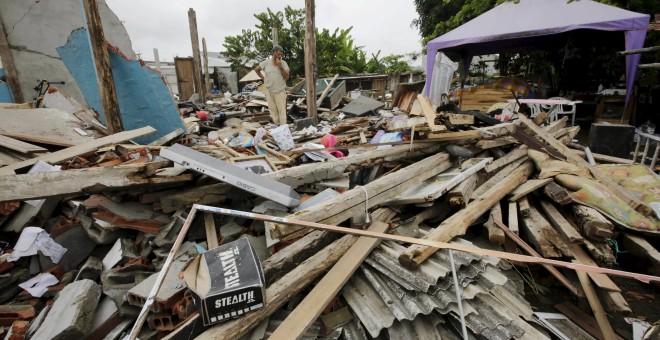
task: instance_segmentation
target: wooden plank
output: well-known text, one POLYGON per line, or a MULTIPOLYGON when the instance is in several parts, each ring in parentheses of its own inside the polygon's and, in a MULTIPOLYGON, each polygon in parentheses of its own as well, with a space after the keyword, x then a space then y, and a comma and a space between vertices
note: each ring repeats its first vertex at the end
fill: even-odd
MULTIPOLYGON (((599 288, 604 289, 610 291, 619 292, 622 290, 607 276, 602 274, 594 273, 589 273, 589 275, 594 282, 599 288)), ((577 262, 593 266, 598 266, 591 258, 581 247, 580 245, 574 244, 569 245, 570 250, 574 257, 577 262)))
POLYGON ((509 174, 521 165, 527 161, 527 158, 520 158, 506 166, 499 171, 484 183, 477 187, 473 194, 473 197, 479 197, 506 178, 509 174))
POLYGON ((529 201, 526 196, 517 201, 518 203, 518 207, 520 215, 524 217, 528 217, 532 214, 530 213, 531 209, 529 201))
POLYGON ((483 224, 487 228, 489 241, 491 244, 498 245, 503 245, 506 239, 504 231, 503 231, 495 225, 497 222, 502 223, 502 219, 501 202, 498 202, 491 208, 487 222, 483 224))
POLYGON ((93 140, 85 144, 75 146, 31 159, 0 168, 0 176, 14 174, 14 170, 21 169, 34 164, 39 160, 53 164, 63 161, 82 154, 94 151, 99 148, 104 146, 129 140, 147 135, 156 131, 152 126, 145 127, 129 131, 125 131, 108 136, 93 140))
POLYGON ((490 140, 483 140, 479 141, 474 145, 478 148, 484 150, 518 143, 518 141, 513 138, 506 136, 508 137, 502 137, 490 140))
POLYGON ((509 198, 509 201, 516 201, 524 196, 540 188, 553 181, 553 178, 547 178, 545 179, 532 179, 522 184, 514 190, 509 198))
POLYGON ((28 142, 33 142, 67 147, 88 142, 94 139, 92 136, 82 136, 75 131, 74 128, 84 128, 82 122, 72 114, 55 108, 40 108, 38 109, 0 109, 0 134, 10 137, 28 142))
MULTIPOLYGON (((466 131, 451 132, 431 133, 427 134, 427 138, 436 141, 448 141, 455 140, 472 139, 481 138, 481 132, 477 130, 468 130, 466 131)), ((427 121, 428 123, 428 118, 427 121)))
MULTIPOLYGON (((506 195, 521 183, 527 180, 534 168, 532 162, 526 162, 518 168, 511 172, 499 183, 478 197, 465 208, 459 211, 444 221, 425 236, 425 239, 434 241, 445 242, 449 241, 455 237, 464 234, 469 226, 484 213, 490 209, 506 195)), ((437 248, 418 245, 412 245, 399 255, 399 262, 403 265, 409 268, 415 268, 439 249, 437 248)))
POLYGON ((565 188, 554 182, 549 182, 544 188, 544 193, 555 202, 563 206, 572 203, 573 199, 565 188))
POLYGON ((138 166, 124 166, 77 169, 63 171, 0 176, 0 190, 3 194, 0 198, 0 202, 17 201, 36 199, 83 193, 95 193, 105 191, 132 188, 149 187, 154 188, 158 185, 176 183, 181 183, 192 180, 192 174, 170 177, 161 177, 149 178, 144 172, 146 165, 138 166))
POLYGON ((577 225, 581 226, 583 231, 587 237, 594 239, 612 238, 614 235, 614 225, 598 211, 592 208, 574 203, 571 207, 577 225))
POLYGON ((569 242, 574 243, 580 244, 584 243, 584 239, 582 236, 573 226, 557 209, 552 203, 546 200, 540 200, 539 203, 546 216, 550 222, 569 242))
POLYGON ((317 107, 320 107, 323 101, 334 85, 339 76, 338 72, 337 74, 334 75, 330 82, 325 88, 318 99, 316 103, 317 103, 317 107))
POLYGON ((0 135, 0 145, 9 149, 24 153, 41 152, 47 152, 48 150, 44 148, 17 140, 6 136, 0 135))
POLYGON ((86 124, 90 125, 105 135, 109 135, 110 133, 107 128, 103 125, 96 119, 94 114, 92 110, 88 109, 85 109, 74 112, 73 115, 75 116, 86 124))
POLYGON ((605 340, 615 340, 616 336, 609 322, 601 304, 588 276, 585 272, 577 271, 578 278, 584 291, 598 324, 601 331, 605 340))
POLYGON ((652 209, 633 197, 620 186, 595 167, 590 165, 582 158, 573 152, 567 147, 552 136, 544 131, 527 118, 522 115, 518 118, 523 124, 533 131, 541 138, 552 147, 558 151, 571 163, 583 169, 587 170, 600 182, 611 190, 611 191, 634 209, 649 217, 653 213, 652 209))
MULTIPOLYGON (((379 239, 374 238, 360 237, 328 272, 305 298, 271 335, 269 339, 298 339, 311 325, 362 263, 372 250, 380 243, 379 239)), ((375 221, 368 230, 370 231, 383 233, 388 229, 388 224, 379 221, 375 221)))
POLYGON ((523 218, 524 223, 523 223, 526 239, 535 246, 536 250, 544 257, 549 258, 559 258, 565 256, 570 256, 571 252, 557 232, 551 227, 549 223, 540 213, 535 206, 530 206, 530 216, 523 218))
MULTIPOLYGON (((511 230, 511 226, 507 227, 501 223, 495 222, 495 225, 499 228, 511 239, 519 246, 525 250, 526 252, 535 257, 542 258, 542 256, 516 234, 511 230)), ((545 268, 556 278, 572 293, 577 296, 580 296, 578 289, 562 274, 554 267, 543 263, 543 267, 545 268)))
POLYGON ((207 92, 210 94, 213 88, 210 82, 208 62, 208 53, 205 38, 202 38, 202 55, 203 67, 204 81, 204 85, 205 93, 207 92))
POLYGON ((435 120, 436 116, 435 111, 428 97, 418 93, 417 98, 421 106, 424 117, 426 117, 427 123, 429 127, 432 132, 444 131, 448 129, 443 125, 439 125, 435 124, 435 120))
POLYGON ((196 93, 198 93, 203 104, 206 100, 206 89, 201 77, 202 77, 201 62, 199 43, 198 33, 197 26, 196 15, 195 11, 190 7, 188 13, 190 35, 191 39, 193 57, 193 79, 196 93))
POLYGON ((183 128, 179 128, 175 130, 150 143, 148 144, 151 146, 161 146, 169 142, 179 136, 183 134, 183 128))
POLYGON ((315 26, 315 0, 305 0, 305 30, 304 53, 305 84, 306 88, 307 116, 309 118, 314 118, 317 122, 317 112, 316 97, 316 49, 315 26))
MULTIPOLYGON (((364 186, 355 188, 312 208, 299 211, 288 217, 307 221, 320 222, 330 224, 336 224, 344 221, 354 216, 364 215, 365 210, 381 203, 399 194, 411 186, 419 183, 432 176, 437 174, 451 166, 448 153, 438 153, 414 164, 384 176, 364 186), (365 208, 365 200, 370 205, 365 208)), ((299 226, 295 226, 273 223, 270 230, 272 237, 284 240, 288 238, 299 237, 301 233, 291 234, 300 230, 308 231, 299 226)))
POLYGON ((508 227, 510 231, 516 235, 520 234, 519 233, 518 207, 516 202, 508 202, 508 227))
POLYGON ((209 212, 204 212, 204 220, 205 230, 207 238, 207 247, 209 250, 215 248, 219 246, 217 232, 213 214, 209 212))
POLYGON ((477 184, 479 178, 477 174, 475 173, 465 179, 458 185, 453 189, 448 192, 446 196, 448 200, 450 206, 463 208, 469 203, 477 184))
POLYGON ((490 164, 485 167, 485 171, 489 173, 493 172, 508 164, 521 158, 527 156, 528 146, 522 145, 517 147, 513 150, 508 153, 503 157, 499 158, 495 160, 490 164))
POLYGON ((107 43, 105 38, 102 24, 96 0, 83 0, 84 10, 86 16, 92 51, 94 56, 94 60, 98 77, 98 86, 100 98, 106 120, 109 133, 112 134, 124 131, 122 119, 118 104, 116 91, 107 48, 107 43))
POLYGON ((12 54, 6 34, 3 22, 0 17, 0 63, 5 71, 7 82, 10 88, 15 103, 23 103, 25 100, 20 84, 20 78, 17 70, 15 67, 12 54))

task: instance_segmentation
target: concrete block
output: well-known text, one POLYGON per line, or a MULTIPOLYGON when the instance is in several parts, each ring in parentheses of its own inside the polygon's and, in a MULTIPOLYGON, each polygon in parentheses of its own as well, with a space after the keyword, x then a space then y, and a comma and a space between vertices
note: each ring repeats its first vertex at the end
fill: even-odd
POLYGON ((97 257, 90 256, 80 269, 75 279, 75 281, 86 279, 92 280, 93 281, 97 281, 100 275, 103 270, 103 265, 100 259, 96 258, 97 257))
POLYGON ((81 280, 68 285, 60 292, 45 320, 31 339, 36 340, 51 340, 83 338, 87 335, 92 325, 95 310, 101 295, 101 286, 90 280, 81 280))
POLYGON ((18 283, 26 281, 30 279, 30 275, 27 269, 18 268, 0 275, 0 303, 3 303, 15 297, 22 289, 18 287, 18 283))

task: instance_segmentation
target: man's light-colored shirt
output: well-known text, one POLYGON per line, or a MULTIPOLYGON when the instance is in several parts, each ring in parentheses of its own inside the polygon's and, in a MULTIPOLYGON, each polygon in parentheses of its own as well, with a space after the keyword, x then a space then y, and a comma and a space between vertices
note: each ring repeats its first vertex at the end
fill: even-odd
MULTIPOLYGON (((265 81, 265 85, 271 93, 278 93, 286 89, 286 81, 282 75, 281 71, 278 67, 274 65, 272 59, 267 59, 259 64, 264 74, 265 81)), ((282 66, 288 73, 289 70, 288 64, 283 60, 281 60, 282 66)))

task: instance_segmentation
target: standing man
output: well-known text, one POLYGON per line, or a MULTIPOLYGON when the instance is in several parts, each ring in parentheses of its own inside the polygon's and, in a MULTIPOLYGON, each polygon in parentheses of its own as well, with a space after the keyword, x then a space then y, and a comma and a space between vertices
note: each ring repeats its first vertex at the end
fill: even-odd
POLYGON ((289 68, 287 63, 282 59, 283 51, 282 46, 276 45, 272 47, 272 58, 262 61, 254 70, 260 78, 265 81, 265 85, 267 88, 266 96, 271 117, 276 125, 280 125, 287 124, 286 115, 286 81, 289 77, 289 68), (261 73, 263 69, 264 74, 261 73))

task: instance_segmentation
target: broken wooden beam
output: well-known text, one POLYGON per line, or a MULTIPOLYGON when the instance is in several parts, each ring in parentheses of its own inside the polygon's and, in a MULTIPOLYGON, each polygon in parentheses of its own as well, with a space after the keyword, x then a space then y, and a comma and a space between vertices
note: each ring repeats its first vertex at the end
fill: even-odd
MULTIPOLYGON (((499 228, 511 239, 519 246, 522 248, 532 256, 541 258, 542 256, 523 240, 519 236, 512 232, 511 228, 506 226, 501 223, 496 222, 495 225, 499 228)), ((580 295, 578 289, 560 272, 553 266, 545 264, 541 265, 545 268, 567 288, 573 295, 578 296, 580 295)))
POLYGON ((446 196, 448 200, 450 206, 463 208, 469 203, 477 184, 479 178, 477 174, 472 174, 472 175, 463 180, 462 182, 453 189, 447 192, 446 196))
POLYGON ((61 196, 71 194, 85 194, 131 188, 137 188, 146 187, 155 188, 160 185, 168 185, 187 182, 192 180, 192 174, 187 174, 170 177, 150 177, 144 173, 146 165, 138 166, 123 166, 76 169, 52 172, 0 176, 0 192, 4 192, 0 198, 0 202, 29 200, 61 196))
POLYGON ((571 207, 577 225, 581 226, 584 233, 587 237, 598 240, 598 239, 611 238, 614 236, 614 225, 599 212, 592 208, 574 203, 571 207))
POLYGON ((511 192, 511 196, 509 197, 509 201, 516 201, 530 193, 540 188, 553 181, 553 178, 547 178, 545 179, 532 179, 522 184, 515 189, 511 192))
MULTIPOLYGON (((271 334, 270 339, 299 339, 302 335, 316 319, 327 305, 354 273, 373 249, 380 243, 379 239, 364 237, 359 237, 355 242, 337 262, 306 296, 301 302, 276 330, 271 334)), ((368 230, 383 233, 387 230, 389 224, 378 221, 374 221, 368 230)))
POLYGON ((488 238, 490 243, 496 245, 503 245, 506 239, 505 233, 496 226, 496 222, 502 223, 502 217, 501 202, 498 202, 491 208, 487 222, 483 224, 488 229, 488 238))
MULTIPOLYGON (((449 168, 451 164, 448 154, 443 152, 426 158, 409 166, 384 176, 366 185, 355 188, 312 208, 299 211, 289 217, 301 220, 331 224, 338 224, 354 216, 364 215, 365 210, 377 205, 399 194, 410 187, 449 168)), ((271 237, 283 240, 301 236, 298 231, 308 231, 299 226, 295 226, 273 223, 270 228, 271 237)))
POLYGON ((580 233, 576 229, 561 213, 551 202, 543 199, 539 201, 541 208, 544 212, 553 226, 570 242, 579 244, 584 243, 584 239, 580 233))
POLYGON ((609 322, 601 304, 588 276, 586 272, 576 271, 581 285, 584 291, 595 317, 605 340, 616 340, 616 336, 609 322))
POLYGON ((0 176, 5 175, 13 175, 15 170, 21 169, 33 165, 39 160, 53 164, 55 164, 79 155, 95 151, 99 148, 105 146, 126 141, 151 134, 157 130, 152 127, 148 126, 142 128, 118 133, 97 139, 84 144, 71 147, 65 149, 13 164, 0 168, 0 176))
POLYGON ((551 182, 546 184, 543 191, 545 194, 555 202, 563 206, 564 206, 573 202, 573 200, 569 193, 566 189, 555 182, 551 182))
MULTIPOLYGON (((445 242, 449 241, 455 237, 464 234, 470 225, 522 182, 526 181, 533 170, 533 165, 529 160, 511 172, 499 183, 478 197, 465 208, 459 211, 444 221, 427 235, 425 239, 436 241, 445 242)), ((427 246, 413 245, 399 255, 399 261, 402 265, 411 268, 415 268, 439 249, 427 246)))
POLYGON ((541 213, 537 210, 535 206, 530 205, 530 216, 523 218, 523 227, 522 229, 525 233, 526 239, 530 241, 530 242, 543 257, 550 258, 559 258, 572 255, 569 249, 564 243, 564 239, 552 228, 550 224, 541 213))

